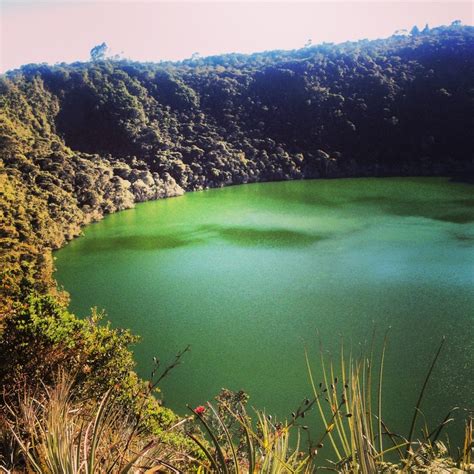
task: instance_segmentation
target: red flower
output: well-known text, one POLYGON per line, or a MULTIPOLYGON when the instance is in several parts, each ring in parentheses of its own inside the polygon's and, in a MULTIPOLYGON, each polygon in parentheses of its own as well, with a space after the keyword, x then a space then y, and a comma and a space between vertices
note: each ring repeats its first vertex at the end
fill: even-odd
POLYGON ((206 410, 206 408, 204 406, 200 405, 201 406, 197 406, 194 410, 195 413, 199 415, 202 415, 206 410))

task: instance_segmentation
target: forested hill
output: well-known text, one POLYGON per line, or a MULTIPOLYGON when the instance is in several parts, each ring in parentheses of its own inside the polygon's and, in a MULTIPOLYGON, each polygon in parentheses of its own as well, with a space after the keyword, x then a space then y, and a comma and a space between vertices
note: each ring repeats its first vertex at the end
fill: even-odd
POLYGON ((474 94, 474 27, 454 25, 381 40, 319 45, 294 51, 264 52, 248 56, 236 54, 158 64, 123 61, 102 61, 55 65, 28 65, 0 77, 1 208, 0 215, 2 258, 7 258, 11 277, 9 292, 14 295, 23 256, 37 254, 45 273, 36 283, 49 286, 50 264, 41 248, 55 248, 79 233, 80 226, 105 214, 132 206, 134 202, 179 194, 184 191, 255 181, 323 177, 405 175, 467 175, 473 171, 472 140, 472 118, 474 94))
MULTIPOLYGON (((474 87, 474 28, 455 24, 406 36, 396 36, 382 40, 310 47, 290 52, 267 52, 248 56, 235 54, 173 63, 145 64, 122 61, 97 61, 54 66, 28 65, 0 76, 0 393, 0 464, 16 472, 27 468, 27 458, 20 455, 20 444, 28 454, 43 449, 37 438, 52 432, 38 424, 38 407, 45 407, 42 387, 54 386, 64 372, 74 377, 74 396, 82 418, 79 437, 89 438, 90 419, 103 417, 86 412, 92 399, 99 407, 113 388, 120 411, 108 413, 105 418, 129 420, 144 435, 136 446, 152 446, 160 438, 159 455, 164 467, 177 451, 185 473, 196 469, 195 461, 201 454, 187 436, 188 427, 152 396, 155 384, 138 379, 129 346, 135 339, 127 332, 100 323, 97 314, 80 320, 68 311, 67 296, 58 289, 53 277, 53 250, 80 233, 81 226, 111 212, 134 206, 134 202, 181 194, 185 191, 254 181, 343 176, 427 175, 473 176, 472 142, 474 87), (34 428, 18 417, 23 412, 34 428), (20 434, 15 439, 11 433, 14 426, 20 434)), ((111 432, 108 452, 112 455, 121 435, 134 454, 145 451, 129 444, 132 434, 111 432)), ((72 418, 63 423, 47 414, 48 418, 69 429, 72 418)), ((61 439, 75 439, 69 430, 61 439)))

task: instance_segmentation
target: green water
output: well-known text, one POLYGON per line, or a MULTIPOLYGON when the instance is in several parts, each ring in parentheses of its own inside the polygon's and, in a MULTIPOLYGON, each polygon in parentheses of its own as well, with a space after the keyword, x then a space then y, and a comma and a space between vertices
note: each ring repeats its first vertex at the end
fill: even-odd
POLYGON ((263 183, 188 194, 182 197, 142 204, 86 228, 83 236, 56 253, 57 279, 72 295, 72 308, 78 315, 86 315, 92 305, 105 308, 114 326, 127 327, 143 339, 134 349, 140 375, 148 376, 153 355, 170 363, 175 353, 189 344, 193 347, 181 366, 162 384, 164 402, 183 414, 187 403, 193 406, 211 399, 223 387, 246 390, 251 396, 251 404, 283 417, 292 411, 310 392, 304 357, 305 344, 313 354, 317 373, 317 331, 327 350, 336 355, 342 337, 356 353, 376 328, 381 343, 384 332, 391 326, 386 359, 384 401, 386 422, 395 430, 407 432, 412 411, 425 373, 442 335, 448 339, 422 408, 430 422, 440 421, 451 406, 472 407, 473 354, 474 260, 474 195, 472 186, 441 179, 398 179, 358 179, 263 183))

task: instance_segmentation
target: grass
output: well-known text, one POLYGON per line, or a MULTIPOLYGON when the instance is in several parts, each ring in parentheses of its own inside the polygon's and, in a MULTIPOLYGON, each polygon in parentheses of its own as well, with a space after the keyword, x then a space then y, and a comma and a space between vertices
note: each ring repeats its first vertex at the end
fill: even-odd
MULTIPOLYGON (((44 387, 32 393, 26 386, 15 409, 11 407, 9 420, 1 431, 9 431, 12 452, 17 451, 22 460, 17 471, 57 474, 188 472, 233 474, 256 473, 311 473, 320 469, 344 473, 405 472, 474 472, 473 453, 473 422, 470 416, 466 421, 463 445, 453 454, 448 442, 442 442, 443 429, 452 421, 452 411, 448 413, 440 424, 430 429, 422 420, 422 405, 433 371, 442 351, 444 340, 440 344, 429 366, 414 408, 410 429, 406 436, 392 432, 383 420, 383 377, 387 338, 385 338, 379 355, 375 358, 374 341, 367 354, 356 357, 346 354, 342 345, 337 366, 325 356, 321 347, 318 363, 322 372, 322 383, 315 384, 314 361, 306 351, 306 361, 312 392, 311 398, 305 399, 287 421, 278 421, 261 410, 247 411, 248 396, 244 393, 223 390, 213 402, 190 410, 190 415, 183 418, 166 431, 183 430, 197 448, 193 453, 187 448, 180 449, 166 442, 166 437, 154 437, 141 428, 140 415, 127 413, 116 400, 113 388, 98 400, 78 400, 72 397, 74 381, 62 372, 52 387, 44 387), (332 453, 330 460, 322 459, 321 450, 327 443, 332 453), (313 433, 306 424, 308 418, 321 428, 313 433), (414 433, 422 433, 417 439, 414 433)), ((181 352, 173 364, 150 385, 151 389, 180 362, 181 352)))
POLYGON ((19 471, 58 474, 80 474, 146 472, 144 470, 169 468, 174 470, 173 465, 181 466, 184 454, 157 439, 153 439, 141 432, 136 423, 136 416, 132 416, 124 411, 114 398, 114 390, 109 390, 100 400, 75 400, 71 397, 73 381, 62 373, 53 388, 43 387, 43 390, 35 394, 30 393, 26 390, 17 408, 11 412, 10 430, 23 455, 23 465, 19 471))
POLYGON ((291 416, 291 422, 276 423, 262 411, 256 410, 253 418, 247 413, 244 402, 234 400, 230 397, 217 398, 217 407, 209 403, 194 414, 207 436, 191 438, 205 451, 205 460, 200 464, 202 472, 211 472, 239 474, 244 472, 261 473, 306 473, 320 470, 347 473, 406 472, 474 472, 472 461, 473 441, 473 425, 472 416, 467 418, 463 447, 456 453, 450 453, 449 442, 441 442, 443 431, 452 420, 453 410, 448 413, 440 424, 431 429, 420 421, 422 417, 422 404, 428 389, 430 380, 445 343, 443 338, 429 366, 414 408, 409 432, 406 436, 392 432, 383 419, 383 391, 384 363, 387 344, 386 335, 379 356, 375 358, 374 335, 368 354, 355 357, 351 354, 346 355, 342 345, 338 366, 324 356, 324 350, 320 347, 319 367, 322 371, 322 382, 316 385, 313 368, 314 362, 306 351, 306 361, 313 397, 305 400, 291 416), (319 432, 312 433, 304 423, 309 417, 316 417, 321 427, 319 432), (332 453, 331 460, 321 459, 321 450, 327 442, 332 453), (307 439, 306 443, 301 442, 303 433, 307 439), (421 433, 421 437, 415 438, 417 432, 421 433), (205 439, 209 440, 209 445, 205 445, 205 439))
MULTIPOLYGON (((290 442, 292 431, 295 427, 295 418, 290 422, 278 422, 262 411, 255 410, 253 418, 248 414, 245 405, 247 400, 242 400, 241 392, 237 394, 224 390, 217 399, 217 407, 210 403, 192 410, 202 427, 210 443, 206 443, 204 436, 189 435, 201 448, 205 454, 205 459, 199 463, 201 472, 217 472, 225 474, 238 474, 250 472, 267 473, 307 473, 312 471, 311 457, 300 450, 300 442, 299 435, 296 442, 290 442)), ((309 400, 301 414, 311 408, 309 400)))
POLYGON ((425 424, 421 429, 421 437, 414 439, 421 413, 422 404, 435 366, 446 341, 442 340, 428 369, 414 408, 409 432, 406 436, 392 432, 383 420, 383 379, 387 337, 385 337, 378 362, 375 359, 373 338, 369 353, 356 358, 344 355, 344 347, 341 348, 339 368, 341 378, 335 377, 335 367, 332 361, 326 361, 321 347, 320 352, 320 362, 324 381, 317 386, 314 380, 313 370, 310 358, 306 351, 306 362, 313 393, 319 415, 324 427, 321 440, 328 438, 333 454, 329 468, 339 472, 356 472, 367 473, 391 471, 398 472, 430 472, 437 469, 460 469, 469 472, 474 468, 470 460, 472 449, 472 418, 468 418, 463 450, 456 456, 450 454, 446 444, 440 441, 444 428, 453 420, 451 416, 453 411, 449 412, 441 423, 431 430, 425 424))

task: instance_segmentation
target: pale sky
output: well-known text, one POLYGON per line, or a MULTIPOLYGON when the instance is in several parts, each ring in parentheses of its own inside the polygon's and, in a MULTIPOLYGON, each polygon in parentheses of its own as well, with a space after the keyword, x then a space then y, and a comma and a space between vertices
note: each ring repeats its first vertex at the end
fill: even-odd
POLYGON ((399 29, 410 29, 416 24, 421 30, 427 22, 431 27, 450 23, 458 18, 464 24, 473 25, 473 3, 452 1, 435 2, 426 0, 408 1, 359 0, 305 1, 207 1, 136 1, 98 0, 92 1, 66 0, 35 1, 31 0, 0 0, 0 72, 29 63, 48 63, 82 61, 88 60, 90 48, 105 41, 114 53, 124 52, 125 57, 139 61, 175 60, 188 58, 196 51, 202 56, 232 52, 248 53, 274 49, 291 49, 303 47, 310 38, 313 44, 324 42, 339 42, 366 38, 371 39, 389 36, 399 29))

